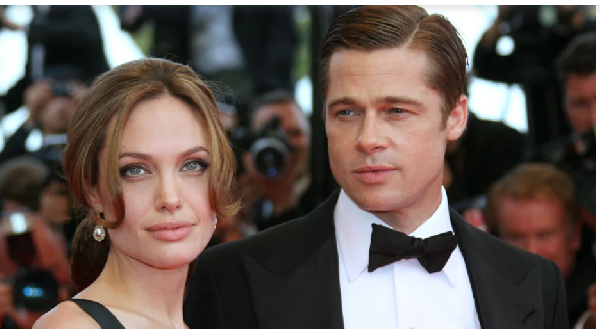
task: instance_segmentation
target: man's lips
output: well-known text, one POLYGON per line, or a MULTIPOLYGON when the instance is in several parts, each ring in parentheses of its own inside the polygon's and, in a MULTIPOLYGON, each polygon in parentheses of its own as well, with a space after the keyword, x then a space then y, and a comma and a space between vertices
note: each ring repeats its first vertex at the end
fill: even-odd
POLYGON ((379 184, 384 182, 390 178, 393 174, 396 168, 390 166, 378 165, 374 165, 370 166, 367 166, 355 169, 353 173, 357 179, 364 183, 369 184, 379 184))
POLYGON ((387 171, 394 170, 395 168, 391 166, 379 165, 370 165, 372 166, 367 166, 359 168, 354 170, 355 173, 376 172, 383 171, 387 171))

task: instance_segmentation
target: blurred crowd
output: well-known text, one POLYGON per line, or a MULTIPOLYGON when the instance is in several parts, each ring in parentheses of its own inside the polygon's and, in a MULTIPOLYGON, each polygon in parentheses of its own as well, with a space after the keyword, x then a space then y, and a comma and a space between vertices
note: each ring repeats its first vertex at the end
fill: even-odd
MULTIPOLYGON (((574 327, 595 327, 596 211, 595 162, 596 62, 595 6, 562 6, 499 6, 497 19, 487 29, 476 46, 470 76, 520 86, 525 91, 529 131, 524 134, 500 122, 481 119, 470 112, 467 130, 458 141, 448 142, 444 182, 450 205, 465 217, 468 222, 516 246, 555 261, 565 277, 570 324, 574 327), (500 54, 497 45, 504 38, 512 38, 515 47, 511 55, 500 54)), ((311 174, 330 174, 329 170, 315 170, 315 146, 324 146, 326 142, 313 142, 313 123, 294 98, 292 72, 300 42, 292 6, 132 6, 114 6, 123 30, 133 33, 149 21, 155 26, 149 56, 163 57, 189 65, 204 79, 209 80, 219 100, 222 123, 228 131, 238 164, 237 182, 244 209, 230 220, 220 220, 210 245, 232 241, 306 214, 323 201, 323 191, 316 191, 311 174)), ((28 47, 25 74, 0 99, 0 118, 25 105, 29 118, 12 133, 3 133, 5 143, 0 153, 0 328, 30 328, 35 320, 59 301, 71 297, 75 291, 70 278, 69 257, 74 229, 81 217, 72 201, 62 174, 62 155, 69 119, 93 78, 109 69, 98 22, 91 6, 40 6, 33 6, 33 18, 26 27, 13 23, 5 14, 6 6, 0 6, 0 29, 26 30, 28 47), (31 135, 42 136, 41 145, 31 145, 31 135)), ((314 110, 311 117, 321 117, 320 110, 314 110)))

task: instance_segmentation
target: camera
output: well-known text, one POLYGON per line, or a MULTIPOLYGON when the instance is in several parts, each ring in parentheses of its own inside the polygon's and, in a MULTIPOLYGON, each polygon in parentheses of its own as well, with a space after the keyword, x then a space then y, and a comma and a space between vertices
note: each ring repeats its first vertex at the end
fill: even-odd
POLYGON ((280 125, 280 119, 276 116, 260 130, 256 133, 245 127, 239 127, 230 133, 230 140, 238 165, 238 174, 244 171, 242 160, 242 154, 249 151, 252 157, 252 161, 255 168, 262 174, 270 178, 278 178, 289 166, 289 154, 293 151, 293 147, 288 141, 284 130, 280 125))
POLYGON ((51 90, 53 95, 59 97, 68 97, 73 95, 74 91, 74 87, 70 84, 65 82, 55 81, 51 83, 51 90))
POLYGON ((33 240, 32 229, 34 222, 32 213, 24 211, 5 212, 0 220, 0 229, 6 240, 9 256, 19 267, 17 273, 8 281, 12 285, 13 293, 13 300, 15 308, 22 308, 36 312, 43 312, 48 311, 59 302, 59 298, 58 293, 59 289, 59 285, 52 273, 44 269, 34 267, 34 263, 36 258, 36 248, 33 240))

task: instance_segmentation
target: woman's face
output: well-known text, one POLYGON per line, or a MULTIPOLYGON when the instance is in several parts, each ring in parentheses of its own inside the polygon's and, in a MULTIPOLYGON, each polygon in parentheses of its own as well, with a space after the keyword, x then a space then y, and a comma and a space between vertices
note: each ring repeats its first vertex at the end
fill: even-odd
MULTIPOLYGON (((199 255, 209 241, 214 230, 216 214, 210 205, 209 194, 210 166, 212 155, 208 133, 191 108, 180 100, 168 95, 142 102, 133 109, 124 128, 118 162, 125 209, 124 221, 118 228, 108 229, 112 248, 127 257, 153 267, 163 269, 176 268, 189 263, 199 255)), ((108 192, 105 176, 100 175, 99 188, 93 190, 92 204, 103 212, 105 220, 114 221, 116 217, 108 192)), ((106 170, 106 147, 100 153, 100 170, 106 170)))

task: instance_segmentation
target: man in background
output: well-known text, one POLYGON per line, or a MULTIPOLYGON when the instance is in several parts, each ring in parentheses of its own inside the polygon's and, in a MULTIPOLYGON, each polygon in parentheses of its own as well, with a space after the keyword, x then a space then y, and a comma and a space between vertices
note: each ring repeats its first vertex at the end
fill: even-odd
POLYGON ((583 247, 590 251, 595 248, 596 210, 596 137, 595 129, 596 117, 596 37, 595 31, 577 36, 561 53, 557 59, 556 66, 561 79, 565 102, 564 108, 572 133, 547 143, 532 154, 531 160, 537 162, 544 162, 553 164, 566 173, 574 181, 575 200, 579 207, 584 224, 583 233, 583 247))
POLYGON ((574 200, 574 190, 573 183, 566 174, 550 164, 522 164, 493 185, 488 196, 488 205, 485 211, 486 222, 491 233, 495 234, 505 241, 525 250, 539 255, 556 263, 564 276, 566 286, 567 304, 570 326, 574 325, 588 307, 587 302, 586 291, 595 281, 595 257, 586 251, 581 251, 581 233, 582 223, 577 205, 574 200))

